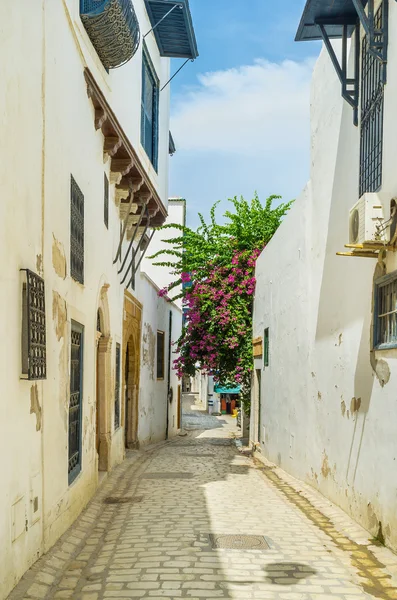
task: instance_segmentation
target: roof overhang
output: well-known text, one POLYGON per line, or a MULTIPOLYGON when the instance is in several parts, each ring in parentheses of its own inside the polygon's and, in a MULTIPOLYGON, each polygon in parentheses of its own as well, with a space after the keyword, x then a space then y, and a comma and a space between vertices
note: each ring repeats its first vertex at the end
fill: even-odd
MULTIPOLYGON (((307 0, 295 39, 296 41, 319 40, 323 39, 321 34, 320 25, 324 26, 327 35, 330 39, 341 38, 343 34, 343 26, 348 25, 347 32, 350 37, 352 34, 356 23, 358 19, 357 11, 352 0, 307 0)), ((362 5, 366 6, 367 0, 363 0, 362 5)))
POLYGON ((103 133, 104 157, 111 159, 110 168, 110 181, 116 185, 116 201, 119 207, 120 217, 124 220, 126 216, 130 236, 139 220, 139 226, 143 227, 150 222, 150 227, 157 227, 163 225, 167 216, 167 211, 159 195, 139 157, 95 80, 90 70, 86 67, 84 74, 87 86, 87 92, 95 110, 94 116, 95 128, 103 133), (128 210, 128 216, 124 213, 128 210))
POLYGON ((161 56, 166 57, 183 58, 195 60, 198 56, 198 52, 196 39, 188 0, 145 0, 145 4, 161 56))

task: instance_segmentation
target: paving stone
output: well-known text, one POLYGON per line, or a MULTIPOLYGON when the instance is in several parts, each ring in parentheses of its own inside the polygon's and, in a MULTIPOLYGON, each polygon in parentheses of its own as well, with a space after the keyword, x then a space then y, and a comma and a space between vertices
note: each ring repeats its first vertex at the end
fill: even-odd
MULTIPOLYGON (((8 600, 57 600, 62 598, 76 600, 129 600, 136 598, 147 600, 209 600, 217 598, 233 600, 372 600, 361 587, 362 581, 351 561, 350 552, 357 549, 356 543, 368 544, 365 532, 338 509, 314 491, 286 474, 279 474, 288 490, 288 497, 251 459, 241 455, 229 442, 235 422, 229 417, 212 417, 197 410, 189 413, 187 420, 188 436, 181 445, 180 439, 132 453, 133 461, 129 458, 111 473, 87 509, 54 547, 30 570, 11 594, 8 600), (208 534, 235 536, 264 536, 270 545, 270 549, 210 549, 208 534), (149 471, 153 473, 194 473, 194 479, 166 477, 160 480, 139 476, 149 471), (142 497, 140 502, 120 505, 104 504, 102 499, 115 496, 131 497, 135 495, 142 497), (310 501, 317 516, 317 525, 298 507, 307 505, 302 493, 310 501), (190 447, 187 453, 182 452, 183 445, 190 447), (295 489, 300 492, 296 499, 293 493, 295 489)), ((375 550, 389 570, 385 569, 363 547, 362 568, 373 566, 372 575, 379 583, 387 574, 397 574, 397 558, 385 548, 375 550)), ((388 598, 397 597, 397 588, 388 590, 388 598)))

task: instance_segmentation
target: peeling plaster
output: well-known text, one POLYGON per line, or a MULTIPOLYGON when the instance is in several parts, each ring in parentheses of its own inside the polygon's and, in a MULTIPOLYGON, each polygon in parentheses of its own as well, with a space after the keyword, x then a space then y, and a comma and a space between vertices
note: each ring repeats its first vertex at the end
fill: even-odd
POLYGON ((383 387, 389 382, 391 374, 390 369, 388 364, 384 359, 376 360, 375 373, 379 381, 381 386, 383 387))
POLYGON ((39 402, 38 395, 38 391, 37 384, 32 385, 30 392, 31 404, 30 410, 30 414, 36 414, 36 431, 40 431, 41 427, 42 415, 42 409, 39 402))
POLYGON ((356 412, 358 412, 361 406, 361 398, 357 398, 353 397, 351 401, 350 407, 350 411, 353 416, 356 412))
POLYGON ((65 280, 66 277, 66 259, 63 245, 56 239, 53 234, 52 257, 52 261, 54 269, 58 276, 65 280))
POLYGON ((143 338, 142 359, 143 365, 147 366, 150 374, 150 378, 154 381, 155 351, 155 345, 156 337, 149 323, 145 323, 143 330, 143 338))
POLYGON ((53 291, 53 320, 58 341, 59 341, 64 337, 65 333, 65 328, 67 321, 67 308, 66 301, 55 291, 53 291))

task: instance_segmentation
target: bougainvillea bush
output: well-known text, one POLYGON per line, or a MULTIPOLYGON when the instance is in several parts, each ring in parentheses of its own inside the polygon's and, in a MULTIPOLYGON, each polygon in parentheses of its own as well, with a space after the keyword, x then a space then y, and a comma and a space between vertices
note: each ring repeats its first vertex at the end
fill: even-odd
POLYGON ((154 263, 172 269, 176 279, 170 287, 160 291, 160 295, 170 297, 173 289, 183 284, 183 292, 172 299, 182 296, 184 308, 188 309, 185 326, 176 348, 177 359, 173 363, 179 377, 186 375, 194 376, 196 370, 201 370, 226 385, 241 384, 242 396, 246 409, 249 404, 253 363, 252 338, 253 301, 255 290, 255 268, 256 260, 279 226, 291 203, 281 204, 273 209, 272 205, 277 196, 269 197, 263 207, 257 195, 250 203, 242 198, 231 200, 235 211, 227 211, 224 216, 226 221, 223 225, 217 223, 215 217, 216 203, 211 210, 209 225, 199 214, 201 226, 196 230, 173 224, 164 226, 180 229, 181 235, 177 238, 163 241, 172 246, 154 255, 153 260, 160 255, 168 256, 169 260, 154 263))

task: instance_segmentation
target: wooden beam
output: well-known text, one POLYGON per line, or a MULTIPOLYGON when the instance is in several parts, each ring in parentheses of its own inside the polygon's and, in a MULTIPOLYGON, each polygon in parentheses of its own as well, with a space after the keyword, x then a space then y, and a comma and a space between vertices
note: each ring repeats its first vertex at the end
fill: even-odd
POLYGON ((378 254, 374 252, 337 252, 336 254, 337 256, 350 257, 357 257, 374 258, 378 258, 378 254))
POLYGON ((395 251, 396 248, 394 246, 386 245, 378 242, 374 242, 368 243, 366 242, 362 244, 345 244, 345 248, 363 250, 367 250, 371 251, 378 250, 383 250, 395 251))

